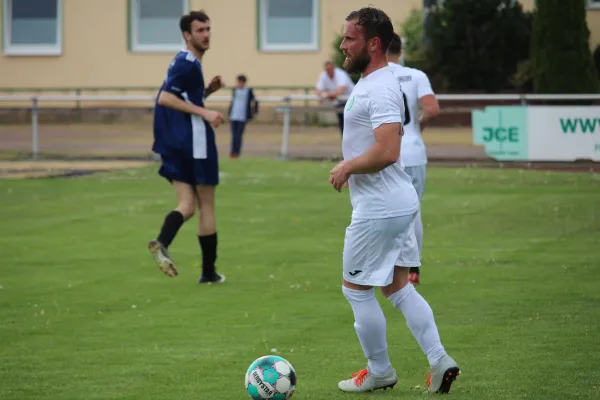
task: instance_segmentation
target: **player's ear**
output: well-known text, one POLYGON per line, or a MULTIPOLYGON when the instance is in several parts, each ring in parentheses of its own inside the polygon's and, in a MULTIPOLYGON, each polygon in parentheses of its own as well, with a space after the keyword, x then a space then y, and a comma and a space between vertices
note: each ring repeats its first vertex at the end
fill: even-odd
POLYGON ((367 44, 369 52, 370 51, 375 51, 379 45, 379 38, 375 37, 374 37, 370 39, 367 44))
POLYGON ((374 40, 374 50, 376 50, 381 47, 382 47, 381 44, 381 39, 379 37, 375 37, 374 40))

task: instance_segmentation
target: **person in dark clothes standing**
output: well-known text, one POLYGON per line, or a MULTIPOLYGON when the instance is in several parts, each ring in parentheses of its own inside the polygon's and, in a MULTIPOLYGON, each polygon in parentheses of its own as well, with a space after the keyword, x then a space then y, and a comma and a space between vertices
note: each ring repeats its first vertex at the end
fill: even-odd
POLYGON ((230 158, 237 158, 240 156, 242 147, 242 138, 247 122, 252 119, 254 115, 258 113, 258 102, 253 92, 252 88, 246 86, 247 82, 247 78, 243 75, 239 75, 236 80, 236 86, 232 92, 232 98, 229 110, 229 116, 231 128, 231 145, 230 158))
POLYGON ((186 47, 173 58, 168 69, 167 75, 160 88, 154 111, 153 141, 152 150, 161 157, 161 165, 158 173, 170 183, 176 192, 178 204, 176 208, 167 214, 157 237, 148 243, 148 247, 160 270, 169 277, 178 276, 178 270, 168 250, 183 224, 193 216, 197 207, 199 214, 197 233, 202 255, 202 274, 198 282, 204 284, 221 283, 225 282, 225 275, 216 272, 217 248, 217 235, 215 213, 215 192, 219 182, 219 165, 215 134, 213 127, 218 127, 224 120, 223 115, 217 111, 205 108, 204 99, 224 85, 220 76, 214 77, 206 87, 203 72, 203 56, 210 47, 211 31, 211 22, 205 11, 193 11, 180 18, 180 29, 186 42, 186 47))

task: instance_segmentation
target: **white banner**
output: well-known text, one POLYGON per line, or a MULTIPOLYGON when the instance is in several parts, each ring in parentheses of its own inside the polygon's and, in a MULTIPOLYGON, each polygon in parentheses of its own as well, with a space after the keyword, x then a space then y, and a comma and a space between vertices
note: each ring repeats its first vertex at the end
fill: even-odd
POLYGON ((594 106, 582 107, 558 106, 513 106, 501 107, 488 107, 483 111, 472 111, 473 136, 474 144, 484 145, 486 154, 497 160, 534 161, 566 161, 587 160, 600 161, 600 107, 594 106))
POLYGON ((533 106, 528 108, 529 160, 552 161, 574 161, 578 159, 588 159, 600 162, 600 107, 571 107, 533 106))

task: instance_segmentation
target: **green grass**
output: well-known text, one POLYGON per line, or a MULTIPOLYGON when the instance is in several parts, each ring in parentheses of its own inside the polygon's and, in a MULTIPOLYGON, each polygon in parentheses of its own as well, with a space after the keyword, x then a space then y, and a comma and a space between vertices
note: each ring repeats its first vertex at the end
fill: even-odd
MULTIPOLYGON (((339 194, 326 183, 331 163, 223 160, 223 185, 218 189, 219 267, 229 278, 223 286, 197 286, 199 251, 193 221, 184 226, 170 250, 180 266, 180 276, 171 280, 158 272, 144 246, 156 235, 165 214, 173 207, 174 196, 153 167, 78 178, 0 181, 0 257, 0 399, 162 399, 246 399, 243 383, 246 368, 253 360, 275 349, 295 366, 298 376, 297 399, 358 399, 427 398, 423 388, 428 364, 409 332, 400 313, 382 299, 382 306, 388 318, 388 339, 392 361, 401 378, 395 390, 360 396, 340 394, 336 383, 366 365, 353 328, 353 315, 341 292, 341 249, 351 210, 346 192, 339 194)), ((424 203, 425 241, 421 292, 432 306, 445 347, 460 364, 463 372, 450 394, 455 399, 543 399, 598 398, 600 354, 600 175, 472 169, 430 169, 424 203)))

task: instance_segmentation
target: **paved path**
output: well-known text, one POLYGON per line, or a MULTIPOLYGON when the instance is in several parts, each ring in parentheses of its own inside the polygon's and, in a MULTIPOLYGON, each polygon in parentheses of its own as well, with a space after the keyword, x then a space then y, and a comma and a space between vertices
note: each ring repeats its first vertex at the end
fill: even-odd
MULTIPOLYGON (((88 124, 48 125, 42 124, 39 131, 40 160, 28 161, 31 150, 31 127, 26 125, 0 127, 0 179, 11 178, 76 175, 120 168, 130 168, 149 164, 151 159, 152 131, 151 126, 138 124, 134 125, 117 124, 113 125, 88 124), (22 161, 1 161, 5 160, 18 159, 22 161)), ((537 164, 525 163, 499 163, 487 157, 481 147, 473 146, 471 132, 469 128, 430 128, 423 133, 431 166, 468 167, 492 167, 549 169, 575 171, 600 171, 600 164, 556 163, 537 164)), ((315 127, 293 126, 289 138, 289 157, 305 159, 337 159, 341 157, 340 136, 336 127, 321 128, 315 127)), ((260 125, 250 124, 244 136, 243 157, 276 157, 280 155, 282 138, 281 125, 260 125)), ((217 142, 221 156, 227 156, 230 142, 228 124, 217 129, 217 142)))
MULTIPOLYGON (((147 125, 99 125, 95 124, 47 125, 41 124, 39 130, 39 147, 41 154, 48 156, 101 156, 105 157, 142 156, 149 155, 152 142, 152 127, 147 125)), ((329 127, 325 128, 298 126, 293 126, 290 133, 288 151, 290 156, 306 158, 334 158, 341 156, 340 137, 337 128, 329 127)), ((461 128, 433 129, 425 131, 424 135, 428 150, 431 159, 483 159, 487 158, 481 148, 472 145, 470 129, 461 128)), ((281 153, 282 132, 281 125, 258 125, 250 124, 244 136, 243 156, 275 157, 281 153)), ((26 125, 0 126, 0 154, 26 154, 31 152, 32 144, 31 126, 26 125)), ((230 137, 227 124, 217 128, 217 142, 220 153, 226 155, 229 149, 230 137)))

